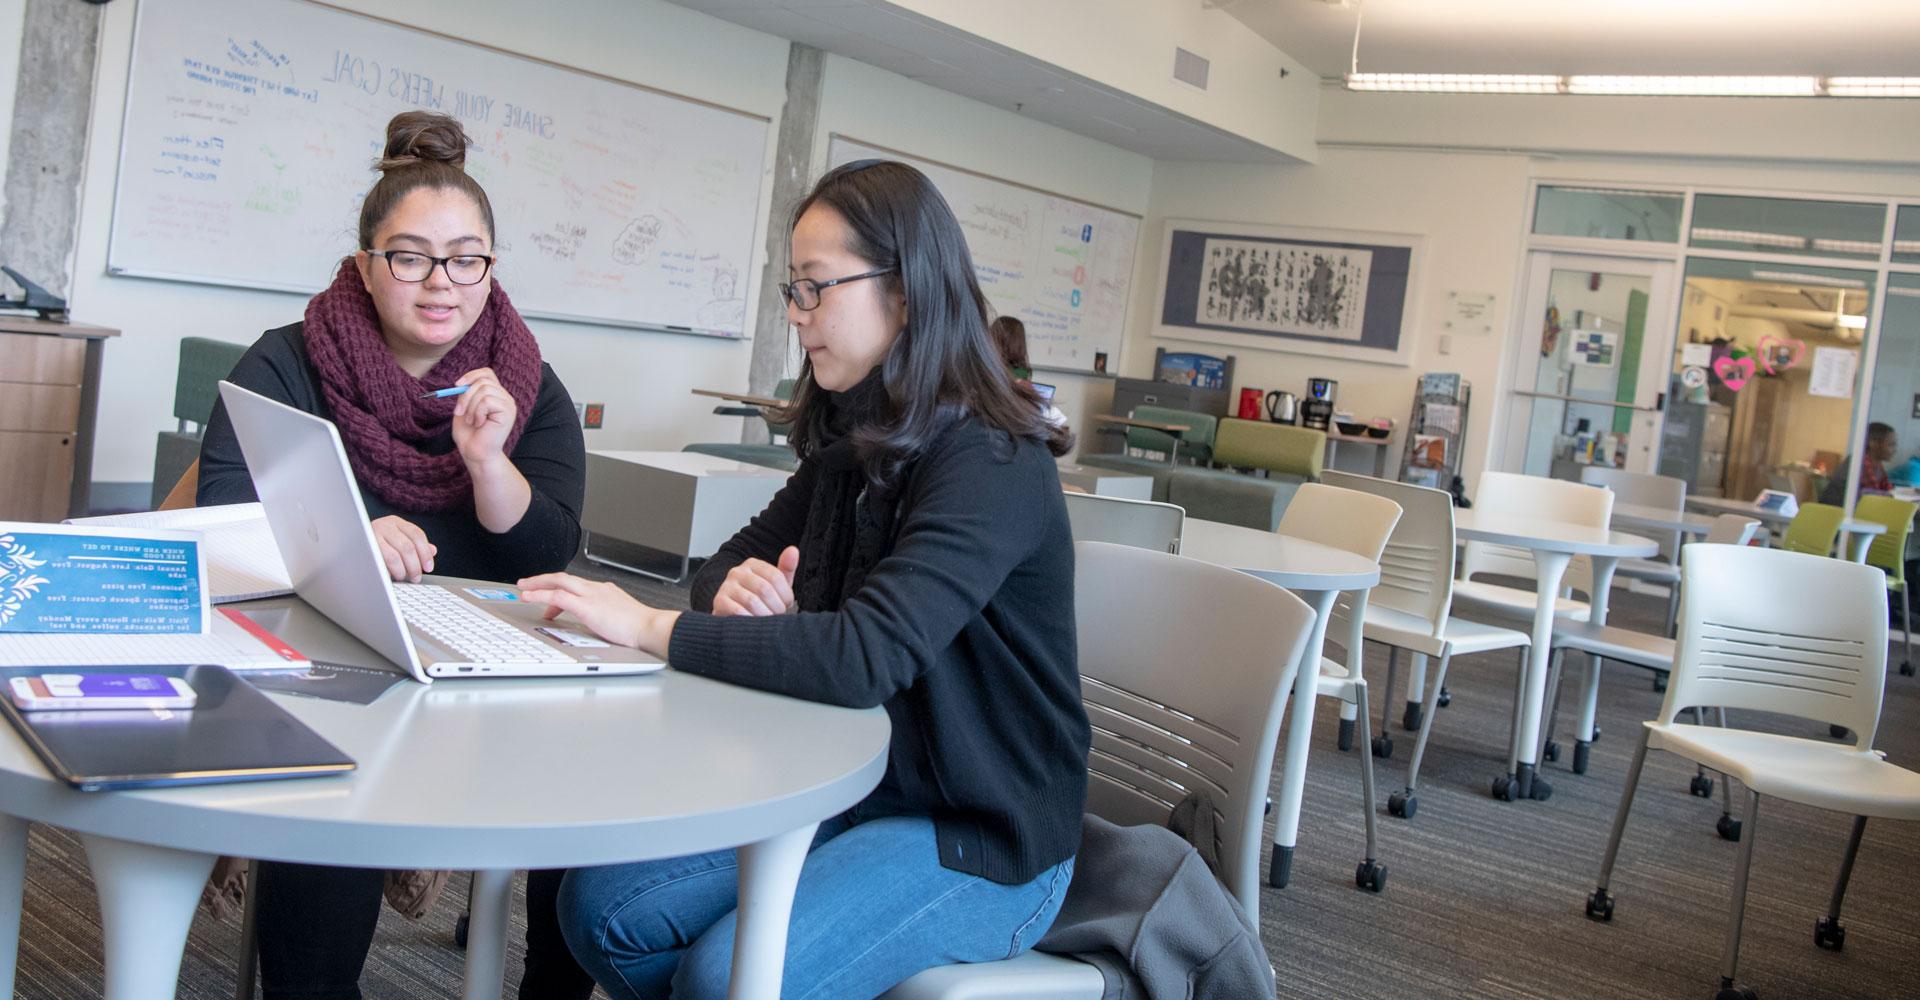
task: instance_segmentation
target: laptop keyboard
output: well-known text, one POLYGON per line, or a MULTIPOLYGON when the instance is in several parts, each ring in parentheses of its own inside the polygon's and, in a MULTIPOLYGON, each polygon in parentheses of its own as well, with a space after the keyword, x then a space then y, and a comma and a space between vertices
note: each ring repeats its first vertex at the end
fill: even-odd
POLYGON ((573 663, 575 658, 546 645, 504 620, 484 612, 442 587, 423 584, 393 583, 393 588, 401 613, 408 623, 424 632, 436 642, 456 652, 462 660, 475 663, 573 663))

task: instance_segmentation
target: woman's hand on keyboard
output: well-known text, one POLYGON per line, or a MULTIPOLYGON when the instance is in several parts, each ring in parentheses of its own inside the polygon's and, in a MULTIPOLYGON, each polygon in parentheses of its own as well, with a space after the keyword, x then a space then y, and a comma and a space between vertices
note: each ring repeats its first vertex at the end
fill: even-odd
POLYGON ((407 582, 419 582, 422 574, 432 572, 437 547, 431 543, 419 527, 400 517, 391 515, 373 520, 370 525, 386 568, 393 580, 407 582))
POLYGON ((789 545, 779 556, 777 565, 758 559, 750 558, 732 568, 715 594, 711 613, 720 616, 771 616, 794 610, 796 603, 792 588, 799 557, 797 548, 789 545))
POLYGON ((544 617, 550 621, 563 612, 570 614, 602 639, 664 657, 679 612, 656 609, 639 602, 615 584, 589 580, 565 573, 551 573, 520 580, 521 598, 529 602, 548 604, 544 617))

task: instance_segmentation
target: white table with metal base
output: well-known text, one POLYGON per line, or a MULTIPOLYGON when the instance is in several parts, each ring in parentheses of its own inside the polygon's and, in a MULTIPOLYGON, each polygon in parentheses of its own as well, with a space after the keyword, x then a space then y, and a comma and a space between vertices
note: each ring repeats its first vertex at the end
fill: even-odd
MULTIPOLYGON (((1760 507, 1752 503, 1726 498, 1689 496, 1686 502, 1688 507, 1717 514, 1732 513, 1757 519, 1770 527, 1784 527, 1793 520, 1793 516, 1760 507)), ((1841 521, 1840 530, 1848 539, 1847 546, 1848 558, 1863 565, 1873 537, 1887 532, 1887 525, 1848 516, 1841 521)))
POLYGON ((730 997, 778 998, 792 896, 817 824, 863 799, 885 772, 890 727, 884 711, 839 709, 669 672, 625 678, 448 681, 400 685, 368 707, 274 694, 275 700, 356 759, 360 769, 346 776, 130 792, 81 793, 52 778, 9 727, 0 741, 0 995, 11 996, 29 820, 79 832, 96 882, 102 914, 107 1000, 157 1000, 173 996, 190 923, 216 856, 223 854, 303 863, 375 868, 476 870, 463 996, 498 1000, 502 993, 511 878, 516 869, 591 866, 681 856, 732 847, 740 851, 739 927, 730 997))
POLYGON ((691 559, 708 557, 765 508, 792 473, 699 453, 658 451, 588 451, 586 491, 581 520, 588 537, 585 555, 592 562, 675 583, 685 580, 691 559), (672 577, 592 552, 591 537, 595 534, 679 556, 679 574, 672 577))
MULTIPOLYGON (((1507 801, 1530 799, 1543 800, 1551 795, 1551 786, 1535 777, 1544 742, 1543 716, 1549 678, 1555 601, 1573 557, 1580 554, 1592 559, 1594 592, 1591 596, 1589 621, 1604 626, 1614 571, 1621 558, 1649 558, 1658 552, 1657 544, 1651 540, 1607 530, 1542 518, 1523 517, 1505 513, 1483 517, 1477 509, 1455 510, 1455 532, 1458 539, 1530 549, 1536 564, 1536 602, 1531 631, 1531 643, 1514 732, 1510 741, 1506 773, 1491 783, 1493 797, 1507 801)), ((1592 741, 1593 715, 1586 712, 1579 730, 1574 761, 1582 771, 1592 741)), ((1598 664, 1590 664, 1588 685, 1597 689, 1598 664)))
POLYGON ((1281 787, 1276 802, 1275 839, 1268 880, 1272 887, 1283 888, 1288 884, 1297 837, 1320 666, 1327 627, 1336 597, 1341 591, 1356 591, 1360 597, 1379 582, 1380 571, 1377 563, 1350 552, 1300 538, 1189 517, 1182 528, 1181 554, 1253 575, 1296 593, 1315 610, 1315 621, 1299 665, 1282 665, 1282 670, 1295 670, 1289 694, 1291 701, 1281 787))

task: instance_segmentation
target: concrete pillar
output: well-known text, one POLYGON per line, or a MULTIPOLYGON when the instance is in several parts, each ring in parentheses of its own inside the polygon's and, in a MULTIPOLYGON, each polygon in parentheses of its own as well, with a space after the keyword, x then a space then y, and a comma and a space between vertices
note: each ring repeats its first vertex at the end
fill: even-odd
MULTIPOLYGON (((778 293, 778 284, 786 280, 791 208, 805 195, 811 184, 811 161, 823 85, 824 53, 820 49, 795 42, 790 47, 785 99, 776 142, 774 179, 766 236, 766 260, 753 330, 749 378, 750 392, 769 396, 786 370, 789 331, 784 298, 778 293)), ((769 436, 762 420, 743 421, 742 441, 763 444, 769 436)))
POLYGON ((26 0, 18 77, 5 174, 5 218, 0 223, 0 260, 59 296, 70 296, 72 275, 101 21, 101 7, 79 0, 26 0))

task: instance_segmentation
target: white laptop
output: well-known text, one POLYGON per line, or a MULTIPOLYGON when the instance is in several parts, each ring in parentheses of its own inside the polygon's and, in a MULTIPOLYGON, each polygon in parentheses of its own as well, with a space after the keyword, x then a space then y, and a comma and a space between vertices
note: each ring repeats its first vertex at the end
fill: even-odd
POLYGON ((218 386, 276 541, 298 596, 423 683, 435 678, 485 676, 573 676, 646 673, 664 667, 658 657, 601 641, 579 625, 542 620, 543 607, 518 600, 518 589, 502 584, 467 587, 392 582, 380 556, 361 497, 334 424, 224 381, 218 386))

